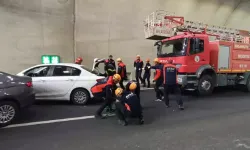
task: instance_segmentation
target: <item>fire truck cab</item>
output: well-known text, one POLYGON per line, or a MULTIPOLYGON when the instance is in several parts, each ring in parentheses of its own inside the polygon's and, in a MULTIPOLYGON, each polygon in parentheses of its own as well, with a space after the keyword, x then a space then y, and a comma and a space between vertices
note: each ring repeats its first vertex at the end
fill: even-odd
POLYGON ((250 55, 249 32, 247 31, 238 30, 215 26, 209 26, 199 22, 184 21, 184 17, 179 17, 164 11, 156 11, 148 16, 145 22, 145 26, 144 30, 146 39, 157 40, 154 45, 156 47, 157 55, 162 64, 172 60, 178 69, 178 83, 188 90, 195 90, 201 95, 210 95, 213 91, 214 87, 221 86, 238 86, 243 87, 246 91, 250 91, 250 55))

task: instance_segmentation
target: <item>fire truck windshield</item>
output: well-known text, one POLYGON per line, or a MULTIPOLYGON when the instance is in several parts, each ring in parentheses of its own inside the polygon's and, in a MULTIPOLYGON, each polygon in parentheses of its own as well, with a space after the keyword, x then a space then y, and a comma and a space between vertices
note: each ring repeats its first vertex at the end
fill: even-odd
POLYGON ((157 53, 158 57, 172 57, 185 56, 186 54, 187 47, 188 43, 188 38, 182 38, 180 39, 172 40, 164 42, 162 45, 157 47, 157 53))

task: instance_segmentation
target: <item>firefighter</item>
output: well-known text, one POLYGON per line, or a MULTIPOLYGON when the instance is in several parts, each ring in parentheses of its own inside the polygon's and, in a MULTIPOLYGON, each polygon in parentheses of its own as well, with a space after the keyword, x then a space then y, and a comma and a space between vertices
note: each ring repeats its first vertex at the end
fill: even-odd
POLYGON ((136 59, 134 62, 135 74, 136 80, 139 84, 140 83, 139 80, 139 78, 142 84, 143 82, 143 80, 141 76, 143 65, 144 65, 142 60, 140 59, 140 55, 138 55, 137 54, 136 59))
POLYGON ((115 74, 115 75, 107 77, 103 79, 94 85, 91 89, 91 91, 94 97, 99 98, 104 98, 104 102, 97 111, 95 115, 96 118, 105 118, 102 114, 103 110, 108 106, 109 107, 111 107, 111 104, 115 101, 114 96, 115 95, 114 92, 116 88, 116 84, 120 82, 121 78, 119 74, 115 74))
POLYGON ((109 55, 109 58, 105 60, 104 64, 104 68, 105 72, 109 69, 107 67, 109 64, 110 66, 111 64, 116 71, 116 65, 114 59, 113 61, 113 56, 111 55, 109 55))
POLYGON ((114 76, 112 75, 116 74, 116 70, 112 64, 108 64, 104 67, 106 68, 104 75, 104 76, 108 77, 109 76, 114 76))
POLYGON ((163 93, 159 88, 163 83, 163 71, 162 73, 163 65, 159 62, 158 58, 155 58, 154 60, 155 66, 151 66, 152 69, 155 69, 155 76, 153 80, 154 83, 155 81, 155 87, 154 87, 156 94, 156 100, 154 101, 162 101, 164 93, 163 95, 163 93))
POLYGON ((140 98, 140 85, 136 80, 133 80, 129 81, 126 85, 125 89, 126 91, 130 91, 131 93, 130 86, 132 83, 135 83, 137 87, 136 88, 136 89, 131 92, 134 92, 137 96, 139 100, 140 98))
POLYGON ((120 84, 119 82, 121 88, 124 89, 125 89, 124 84, 123 86, 123 81, 127 79, 126 65, 123 63, 121 58, 118 58, 117 61, 118 65, 118 69, 117 73, 121 76, 121 79, 120 84))
POLYGON ((146 60, 146 64, 144 68, 143 83, 145 88, 146 86, 146 79, 148 83, 147 87, 149 88, 150 87, 150 83, 151 69, 150 59, 148 59, 146 60))
POLYGON ((79 57, 75 60, 75 64, 77 64, 81 65, 81 64, 83 60, 81 57, 79 57))
POLYGON ((125 126, 128 124, 127 118, 137 118, 139 124, 143 124, 144 122, 142 113, 142 109, 140 101, 136 95, 133 91, 137 88, 137 84, 135 83, 131 83, 129 87, 129 90, 131 91, 123 91, 123 89, 121 88, 117 88, 115 91, 117 98, 115 105, 116 107, 116 114, 119 120, 119 123, 125 126))
POLYGON ((164 80, 163 85, 164 83, 164 99, 166 107, 170 107, 169 102, 169 94, 172 90, 177 96, 177 102, 180 110, 184 110, 184 108, 182 98, 181 89, 179 85, 177 83, 177 71, 178 73, 176 66, 172 64, 172 61, 168 61, 168 63, 163 66, 163 76, 164 80))

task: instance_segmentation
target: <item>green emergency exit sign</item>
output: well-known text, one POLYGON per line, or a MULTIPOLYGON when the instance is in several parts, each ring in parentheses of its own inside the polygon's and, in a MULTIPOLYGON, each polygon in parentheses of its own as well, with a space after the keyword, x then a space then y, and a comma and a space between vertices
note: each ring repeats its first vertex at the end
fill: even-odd
POLYGON ((43 55, 42 54, 41 59, 42 64, 53 64, 60 63, 60 56, 54 55, 43 55))

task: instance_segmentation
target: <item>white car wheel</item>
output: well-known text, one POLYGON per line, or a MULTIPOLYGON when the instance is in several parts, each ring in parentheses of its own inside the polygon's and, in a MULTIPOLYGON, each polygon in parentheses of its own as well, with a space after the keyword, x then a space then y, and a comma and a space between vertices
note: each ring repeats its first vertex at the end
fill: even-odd
POLYGON ((73 91, 71 95, 71 100, 74 104, 79 105, 85 105, 88 101, 90 98, 88 91, 84 89, 77 89, 73 91))

